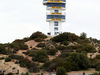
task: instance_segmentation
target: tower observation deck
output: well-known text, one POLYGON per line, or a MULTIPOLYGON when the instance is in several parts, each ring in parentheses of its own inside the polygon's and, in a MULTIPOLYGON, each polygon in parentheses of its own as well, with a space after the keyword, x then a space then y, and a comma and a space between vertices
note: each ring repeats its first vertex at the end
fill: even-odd
POLYGON ((62 34, 62 22, 65 22, 66 20, 66 13, 62 11, 66 10, 66 0, 43 0, 43 5, 47 6, 46 9, 50 11, 48 13, 47 11, 46 17, 46 21, 49 22, 49 30, 48 35, 51 36, 55 36, 60 34, 61 32, 62 34))

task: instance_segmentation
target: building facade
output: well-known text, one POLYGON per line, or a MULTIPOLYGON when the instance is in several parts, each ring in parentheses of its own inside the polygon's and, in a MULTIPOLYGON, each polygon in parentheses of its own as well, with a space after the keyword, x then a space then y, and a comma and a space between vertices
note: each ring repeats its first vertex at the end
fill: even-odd
POLYGON ((48 13, 47 11, 46 17, 46 21, 49 22, 49 30, 48 35, 51 36, 55 36, 60 34, 61 32, 62 34, 62 22, 65 22, 66 20, 66 14, 67 13, 63 12, 66 8, 66 0, 43 0, 43 5, 46 5, 46 9, 50 11, 48 13))

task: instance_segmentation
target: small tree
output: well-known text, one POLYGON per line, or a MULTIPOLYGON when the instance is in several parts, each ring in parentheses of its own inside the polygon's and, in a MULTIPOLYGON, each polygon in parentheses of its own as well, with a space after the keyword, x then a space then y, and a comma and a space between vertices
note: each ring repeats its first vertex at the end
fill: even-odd
POLYGON ((85 54, 81 53, 72 53, 72 55, 71 53, 67 59, 68 61, 72 62, 73 68, 73 70, 79 70, 88 69, 89 65, 90 67, 90 62, 88 58, 85 54))
POLYGON ((57 67, 56 71, 56 75, 66 75, 66 72, 64 68, 62 67, 57 67))
POLYGON ((87 38, 87 34, 83 32, 83 33, 80 34, 80 39, 86 39, 87 38))

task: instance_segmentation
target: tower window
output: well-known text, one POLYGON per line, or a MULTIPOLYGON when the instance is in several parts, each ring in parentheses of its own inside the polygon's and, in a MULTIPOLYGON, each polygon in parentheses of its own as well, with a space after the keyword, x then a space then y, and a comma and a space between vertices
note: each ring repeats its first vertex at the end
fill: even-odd
POLYGON ((60 11, 56 10, 55 9, 55 13, 58 13, 60 11))
POLYGON ((60 33, 58 32, 53 33, 56 35, 57 35, 60 33))
POLYGON ((58 29, 58 27, 54 27, 54 30, 57 31, 58 29))
POLYGON ((54 22, 54 26, 58 26, 58 22, 54 22))

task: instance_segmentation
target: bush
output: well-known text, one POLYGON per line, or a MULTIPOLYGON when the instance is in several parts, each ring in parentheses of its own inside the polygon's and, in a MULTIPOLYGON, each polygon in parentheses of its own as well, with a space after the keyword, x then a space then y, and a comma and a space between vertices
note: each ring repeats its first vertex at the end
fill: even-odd
POLYGON ((34 51, 34 54, 32 60, 35 61, 42 62, 46 62, 48 60, 48 56, 46 50, 36 50, 38 51, 34 51))
POLYGON ((65 68, 61 67, 57 67, 56 74, 57 75, 66 75, 66 73, 65 68))
POLYGON ((24 59, 25 58, 21 55, 9 55, 9 57, 13 59, 20 60, 24 59))
POLYGON ((33 33, 30 37, 31 40, 33 40, 37 38, 42 38, 43 39, 47 38, 47 36, 43 34, 43 33, 38 31, 38 32, 33 33))
POLYGON ((96 59, 100 59, 100 55, 96 55, 96 59))
POLYGON ((28 48, 28 46, 24 44, 24 40, 16 39, 18 40, 13 41, 9 46, 9 47, 14 49, 15 50, 27 50, 28 48))
POLYGON ((29 73, 27 72, 25 74, 23 73, 20 75, 29 75, 29 73))
POLYGON ((48 54, 51 55, 55 55, 57 51, 56 49, 50 49, 49 51, 48 49, 48 54))
POLYGON ((45 47, 45 43, 40 43, 36 45, 38 46, 36 47, 45 47))
POLYGON ((4 57, 0 57, 0 60, 6 59, 4 57))
POLYGON ((100 62, 98 62, 94 65, 96 66, 96 71, 100 71, 100 62))
POLYGON ((100 53, 100 50, 97 51, 100 53))
POLYGON ((41 68, 48 71, 52 69, 49 69, 49 67, 51 63, 52 62, 46 61, 48 62, 45 62, 41 68))
POLYGON ((33 55, 34 57, 34 51, 30 50, 32 51, 28 50, 25 54, 32 57, 33 55))
POLYGON ((14 75, 14 73, 9 73, 6 75, 14 75))
POLYGON ((35 63, 31 63, 28 68, 29 72, 32 73, 36 73, 40 71, 38 66, 39 65, 35 63))
POLYGON ((60 67, 58 66, 63 67, 64 67, 66 71, 71 71, 72 69, 72 63, 67 61, 63 58, 58 58, 60 57, 54 59, 50 62, 48 62, 44 63, 43 67, 42 68, 48 71, 51 71, 49 70, 53 71, 53 70, 58 68, 56 67, 60 67))
POLYGON ((9 51, 2 45, 0 45, 0 54, 9 54, 9 51))
POLYGON ((5 59, 5 62, 8 62, 12 60, 10 59, 12 58, 8 57, 5 59))
POLYGON ((90 65, 90 62, 88 58, 85 54, 79 53, 73 53, 69 55, 70 56, 66 58, 67 61, 72 62, 72 65, 73 69, 71 70, 76 70, 74 71, 79 70, 88 69, 90 65))
POLYGON ((45 40, 41 38, 37 38, 36 37, 35 42, 41 42, 45 40))
POLYGON ((87 44, 81 44, 77 50, 75 51, 80 52, 84 51, 88 53, 92 53, 96 52, 96 50, 94 46, 87 44))
POLYGON ((100 71, 100 66, 99 64, 96 68, 96 71, 100 71))
POLYGON ((67 61, 60 61, 57 63, 57 67, 60 67, 58 66, 65 68, 65 71, 69 72, 70 71, 71 71, 73 67, 71 62, 67 61))
POLYGON ((86 39, 87 38, 87 34, 83 32, 82 34, 81 32, 80 39, 86 39))
POLYGON ((57 50, 63 50, 67 48, 64 46, 59 45, 57 48, 56 46, 57 50))
POLYGON ((28 59, 24 59, 19 61, 21 67, 26 67, 29 71, 29 72, 33 73, 34 71, 34 73, 39 72, 38 64, 32 62, 28 59))
POLYGON ((67 49, 75 50, 79 48, 78 46, 74 46, 70 45, 72 46, 67 46, 67 49))
POLYGON ((62 44, 67 45, 70 43, 67 41, 63 41, 62 44))
POLYGON ((61 34, 57 36, 56 36, 50 40, 54 41, 52 42, 59 42, 70 41, 71 42, 76 41, 80 38, 78 36, 73 33, 70 33, 66 32, 61 34))
POLYGON ((31 61, 27 59, 24 59, 19 61, 21 67, 28 67, 30 65, 31 61))
POLYGON ((57 57, 65 58, 69 56, 71 54, 68 52, 63 52, 57 57))

